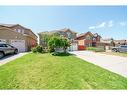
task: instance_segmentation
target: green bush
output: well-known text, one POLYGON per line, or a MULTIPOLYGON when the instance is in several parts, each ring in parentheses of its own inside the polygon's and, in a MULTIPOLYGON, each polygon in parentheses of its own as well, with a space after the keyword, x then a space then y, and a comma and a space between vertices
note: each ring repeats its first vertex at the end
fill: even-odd
POLYGON ((51 52, 55 52, 55 49, 50 47, 49 46, 48 52, 53 53, 51 52))
POLYGON ((65 52, 67 53, 63 52, 53 52, 52 55, 55 56, 68 56, 72 54, 65 52))
POLYGON ((102 48, 92 47, 87 47, 87 51, 88 50, 96 52, 104 52, 106 51, 102 48))
POLYGON ((97 52, 104 52, 106 51, 102 48, 98 48, 94 51, 97 52))
POLYGON ((89 50, 94 51, 98 48, 92 47, 87 47, 86 49, 89 50))
POLYGON ((39 45, 37 46, 33 48, 32 47, 32 52, 35 53, 42 53, 43 51, 43 50, 42 46, 39 45))
POLYGON ((38 52, 37 51, 37 49, 35 47, 30 50, 34 53, 38 52))

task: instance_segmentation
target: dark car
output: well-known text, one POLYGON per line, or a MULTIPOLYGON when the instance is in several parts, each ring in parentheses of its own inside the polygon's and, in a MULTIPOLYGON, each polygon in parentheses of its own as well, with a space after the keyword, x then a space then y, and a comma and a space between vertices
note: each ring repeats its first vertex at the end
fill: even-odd
POLYGON ((121 45, 117 47, 113 47, 112 50, 114 52, 127 52, 127 45, 121 45))
POLYGON ((1 58, 8 54, 17 54, 18 53, 18 49, 8 44, 1 44, 0 42, 0 58, 1 58))

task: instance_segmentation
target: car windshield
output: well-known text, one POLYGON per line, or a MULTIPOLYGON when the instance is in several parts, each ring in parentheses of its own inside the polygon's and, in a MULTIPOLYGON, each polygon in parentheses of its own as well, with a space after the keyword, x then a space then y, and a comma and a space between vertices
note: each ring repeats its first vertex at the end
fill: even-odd
POLYGON ((127 48, 127 46, 120 46, 123 48, 127 48))

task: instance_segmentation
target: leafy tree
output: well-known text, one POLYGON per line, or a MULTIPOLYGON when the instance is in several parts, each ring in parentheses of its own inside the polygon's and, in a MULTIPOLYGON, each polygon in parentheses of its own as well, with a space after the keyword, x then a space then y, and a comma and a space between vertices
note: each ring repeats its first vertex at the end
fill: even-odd
POLYGON ((70 46, 70 42, 66 39, 61 37, 53 37, 48 41, 48 45, 49 49, 54 49, 54 50, 58 48, 63 48, 64 52, 66 52, 68 46, 69 47, 70 46))
POLYGON ((48 47, 48 42, 52 37, 56 37, 60 35, 57 33, 49 33, 43 32, 45 33, 41 33, 40 36, 46 46, 48 47))
POLYGON ((70 43, 67 39, 63 38, 61 40, 61 45, 63 48, 64 52, 66 52, 67 48, 70 47, 70 43))

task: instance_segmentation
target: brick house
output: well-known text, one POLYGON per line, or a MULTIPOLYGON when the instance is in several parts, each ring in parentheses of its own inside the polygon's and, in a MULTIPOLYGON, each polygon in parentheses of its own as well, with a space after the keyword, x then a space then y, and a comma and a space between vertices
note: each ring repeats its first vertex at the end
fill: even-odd
POLYGON ((48 34, 46 35, 55 34, 55 33, 62 37, 64 37, 68 39, 71 43, 71 46, 67 49, 70 50, 77 50, 77 41, 75 41, 77 33, 74 31, 68 28, 66 28, 58 30, 48 31, 38 33, 39 37, 39 44, 43 46, 43 47, 47 47, 47 45, 45 44, 47 44, 43 36, 43 34, 48 34))
POLYGON ((100 42, 100 40, 101 36, 97 34, 98 33, 92 34, 89 30, 88 32, 78 35, 76 39, 78 42, 78 48, 79 50, 83 50, 87 47, 91 47, 92 46, 96 47, 98 42, 100 42))
POLYGON ((17 48, 18 48, 19 52, 23 52, 31 50, 31 48, 37 45, 37 36, 32 32, 33 31, 29 29, 22 26, 18 24, 0 24, 0 43, 6 43, 11 45, 17 48))

